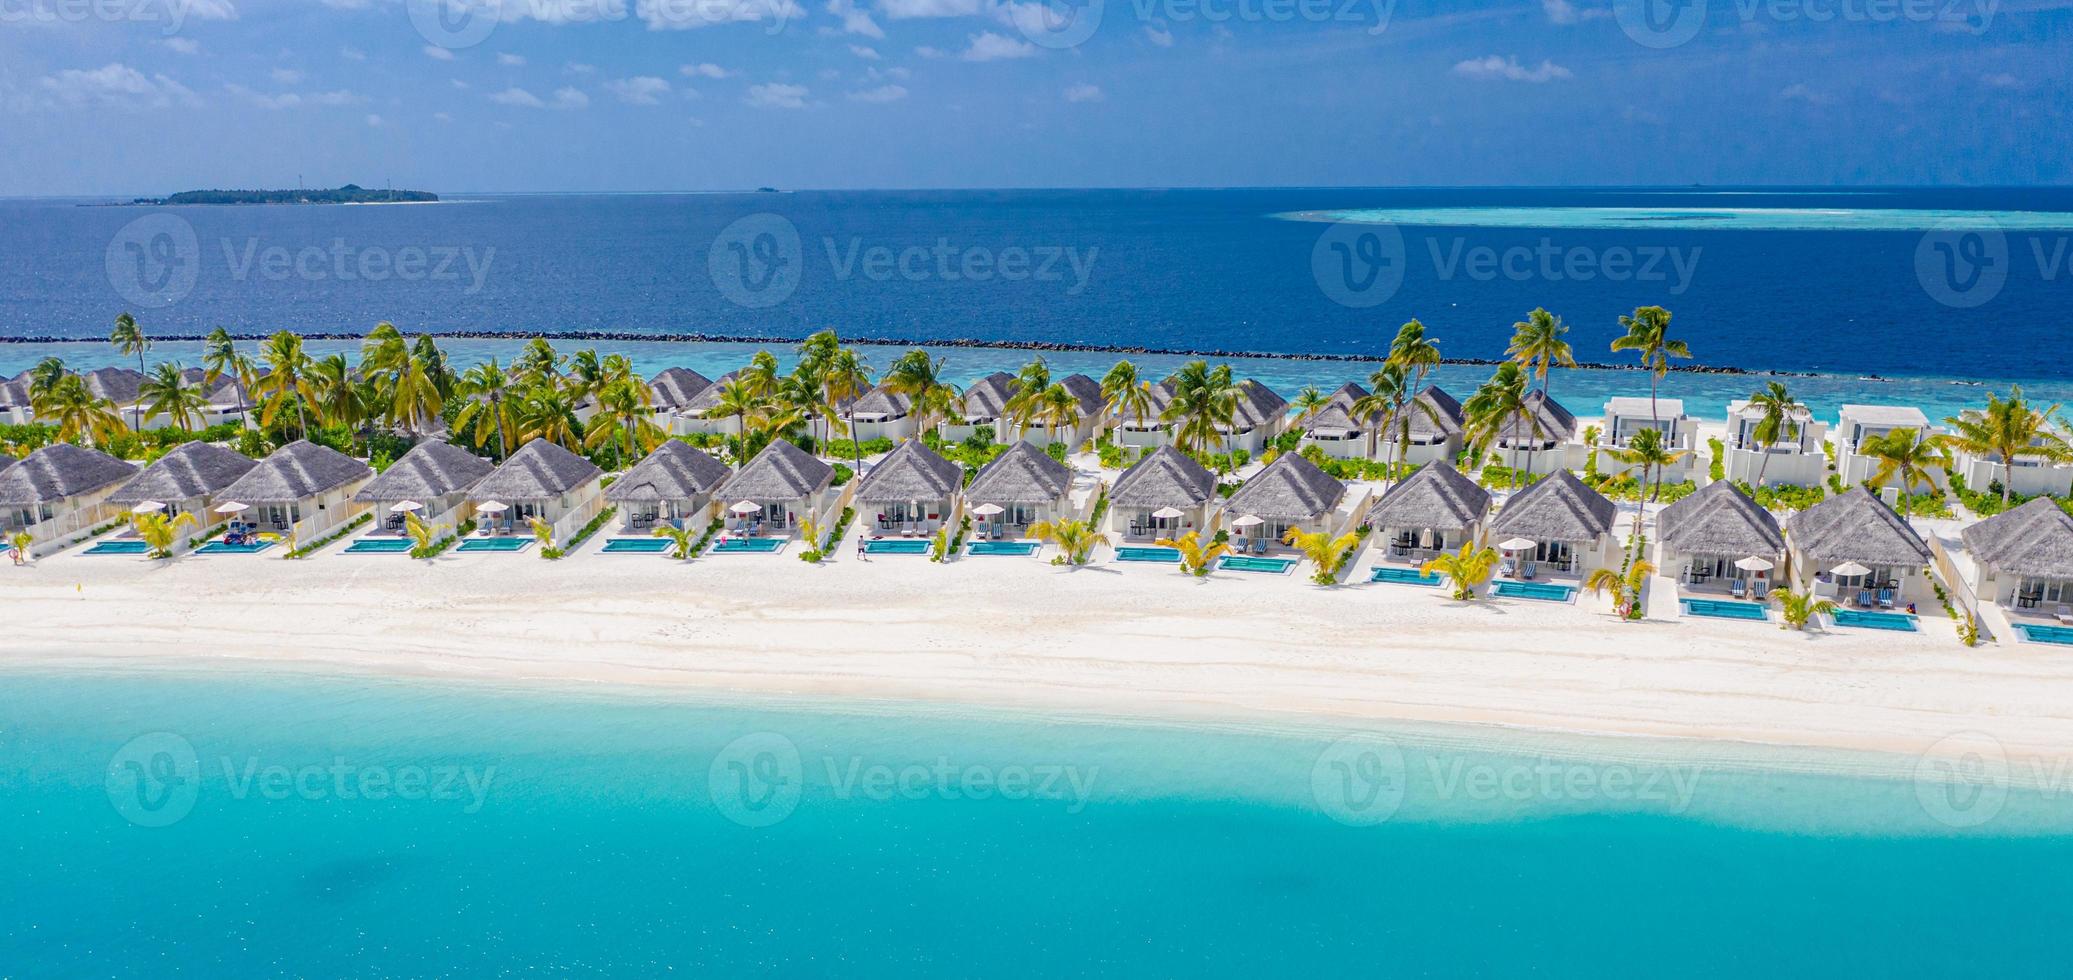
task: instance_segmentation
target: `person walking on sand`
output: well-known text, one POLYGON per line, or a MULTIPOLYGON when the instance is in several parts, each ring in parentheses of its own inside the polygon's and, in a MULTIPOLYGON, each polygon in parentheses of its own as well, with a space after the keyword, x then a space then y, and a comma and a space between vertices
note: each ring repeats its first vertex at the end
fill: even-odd
POLYGON ((859 561, 868 561, 866 543, 865 539, 860 535, 858 539, 857 553, 859 561))

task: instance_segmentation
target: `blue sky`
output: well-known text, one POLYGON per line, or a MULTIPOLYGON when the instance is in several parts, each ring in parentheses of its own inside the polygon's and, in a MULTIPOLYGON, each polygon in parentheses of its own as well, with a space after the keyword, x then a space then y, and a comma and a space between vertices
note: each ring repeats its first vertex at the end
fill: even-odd
POLYGON ((2036 184, 2068 181, 2073 25, 2065 0, 1518 0, 1049 0, 751 0, 0 0, 0 195, 151 194, 193 187, 379 184, 450 191, 911 187, 1571 184, 2036 184))

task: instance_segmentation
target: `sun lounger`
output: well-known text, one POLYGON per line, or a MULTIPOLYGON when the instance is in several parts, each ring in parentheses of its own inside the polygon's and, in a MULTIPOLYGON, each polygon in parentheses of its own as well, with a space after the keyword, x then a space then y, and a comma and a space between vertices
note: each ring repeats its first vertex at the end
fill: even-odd
POLYGON ((1855 596, 1854 604, 1863 608, 1869 608, 1875 603, 1871 592, 1867 590, 1859 590, 1855 596))
POLYGON ((1767 596, 1769 589, 1769 581, 1765 579, 1756 579, 1752 586, 1752 598, 1759 601, 1764 600, 1767 596))
POLYGON ((1537 575, 1537 563, 1529 561, 1524 564, 1521 577, 1526 580, 1530 581, 1535 579, 1537 575))
POLYGON ((1515 565, 1511 560, 1507 559, 1500 563, 1499 573, 1500 577, 1512 577, 1515 573, 1515 565))
POLYGON ((1742 579, 1735 579, 1731 581, 1731 596, 1738 599, 1746 597, 1746 582, 1742 579))
POLYGON ((1894 607, 1895 601, 1895 590, 1890 588, 1880 590, 1878 597, 1878 603, 1880 607, 1889 609, 1894 607))
POLYGON ((2073 608, 2064 605, 2056 606, 2055 613, 2055 617, 2057 621, 2064 625, 2073 626, 2073 608))

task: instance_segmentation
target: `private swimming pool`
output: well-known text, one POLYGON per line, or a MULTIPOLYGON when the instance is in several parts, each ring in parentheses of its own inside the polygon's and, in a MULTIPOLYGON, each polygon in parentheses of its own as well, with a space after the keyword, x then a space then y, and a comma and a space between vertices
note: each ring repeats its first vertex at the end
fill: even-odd
POLYGON ((1684 599, 1682 603, 1686 614, 1691 616, 1760 621, 1767 620, 1767 615, 1763 607, 1758 603, 1704 599, 1684 599))
POLYGON ((1837 626, 1883 630, 1917 632, 1916 617, 1904 614, 1851 609, 1837 609, 1831 615, 1832 623, 1837 626))
POLYGON ((355 541, 341 552, 345 554, 384 554, 407 553, 415 546, 410 538, 384 537, 380 538, 364 537, 355 541))
POLYGON ((259 541, 246 544, 232 544, 222 541, 211 541, 196 549, 194 554, 248 554, 262 551, 272 546, 273 542, 265 541, 259 541))
POLYGON ((148 553, 150 545, 140 540, 112 540, 99 542, 82 552, 83 555, 142 555, 148 553))
POLYGON ((1225 570, 1281 574, 1287 572, 1295 563, 1295 559, 1246 556, 1226 556, 1220 559, 1219 567, 1225 570))
POLYGON ((1039 542, 1029 541, 976 541, 967 548, 967 554, 975 556, 998 556, 1002 555, 1027 556, 1035 553, 1040 546, 1039 542))
POLYGON ((1171 548, 1138 546, 1117 547, 1115 560, 1121 562, 1149 562, 1166 563, 1177 562, 1180 557, 1179 550, 1171 548))
POLYGON ((615 537, 607 540, 600 552, 606 554, 659 554, 667 551, 674 545, 670 539, 657 537, 643 538, 633 538, 615 537))
POLYGON ((461 552, 489 552, 504 553, 521 551, 531 546, 534 542, 534 538, 517 536, 471 538, 464 540, 456 549, 461 552))
POLYGON ((2063 645, 2073 645, 2073 627, 2068 627, 2040 624, 2018 623, 2015 628, 2030 642, 2063 645))
POLYGON ((717 542, 709 549, 713 553, 749 553, 766 554, 776 552, 784 546, 786 539, 780 538, 742 538, 736 537, 717 542))
POLYGON ((905 539, 888 538, 868 540, 865 544, 865 553, 871 555, 919 555, 928 553, 931 547, 931 542, 924 539, 905 539))
POLYGON ((1493 595, 1502 597, 1527 599, 1539 601, 1568 602, 1576 590, 1571 586, 1540 582, 1505 580, 1497 583, 1492 590, 1493 595))
POLYGON ((1426 586, 1438 586, 1441 582, 1441 577, 1435 574, 1431 575, 1421 574, 1417 569, 1411 568, 1384 566, 1375 566, 1372 571, 1369 581, 1426 586))

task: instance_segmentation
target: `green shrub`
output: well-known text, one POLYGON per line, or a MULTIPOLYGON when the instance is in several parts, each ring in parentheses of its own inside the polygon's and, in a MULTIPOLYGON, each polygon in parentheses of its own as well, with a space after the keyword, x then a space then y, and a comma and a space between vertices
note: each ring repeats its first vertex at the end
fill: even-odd
POLYGON ((832 464, 833 474, 831 486, 844 486, 854 477, 854 469, 843 463, 837 462, 832 464))

